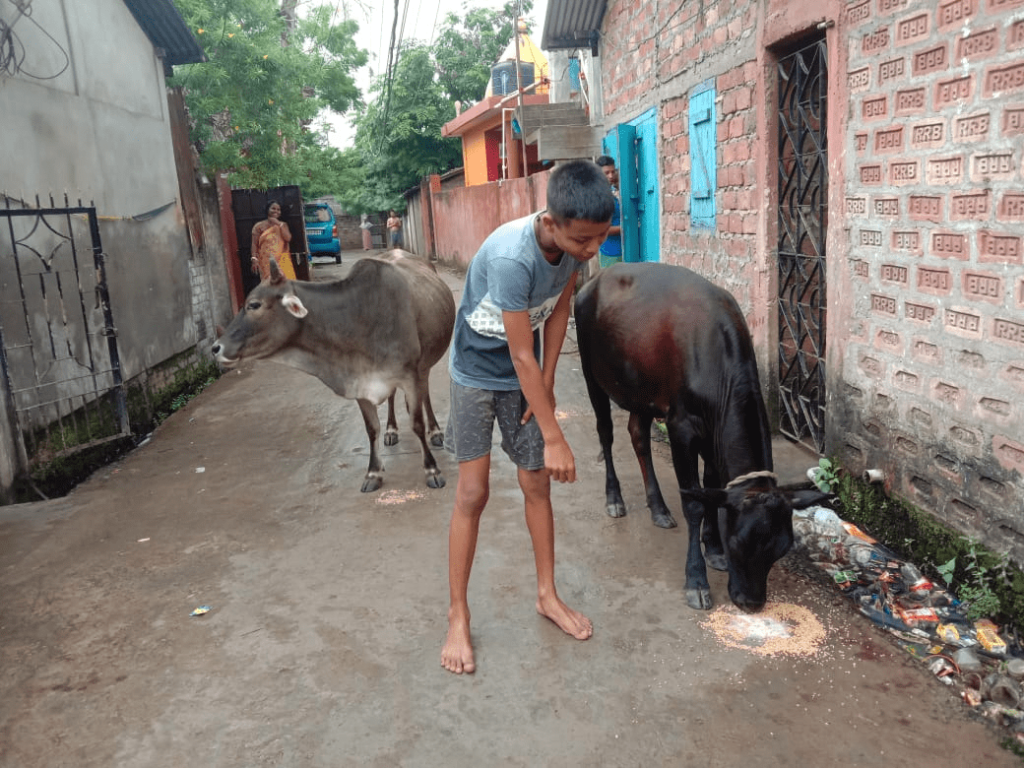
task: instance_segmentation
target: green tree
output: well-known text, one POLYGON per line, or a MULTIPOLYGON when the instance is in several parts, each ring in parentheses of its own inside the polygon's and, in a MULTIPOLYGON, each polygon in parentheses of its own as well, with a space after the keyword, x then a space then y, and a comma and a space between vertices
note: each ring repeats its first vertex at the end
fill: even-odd
POLYGON ((439 86, 430 50, 424 44, 413 41, 405 43, 392 78, 379 77, 371 89, 377 96, 357 121, 356 143, 363 155, 368 179, 375 179, 375 185, 367 192, 377 201, 388 201, 387 207, 401 206, 401 192, 417 184, 423 176, 433 173, 442 173, 461 165, 461 142, 456 138, 444 138, 441 134, 442 125, 455 118, 454 105, 439 86))
POLYGON ((532 0, 514 0, 513 0, 508 0, 501 10, 479 8, 471 9, 464 8, 464 16, 447 13, 434 47, 434 55, 440 85, 450 99, 470 104, 483 99, 490 76, 491 69, 513 38, 514 25, 517 14, 526 15, 532 8, 532 0))
POLYGON ((301 189, 304 200, 311 200, 331 194, 345 210, 352 213, 367 212, 374 209, 367 209, 362 206, 360 200, 360 191, 365 183, 365 170, 360 153, 353 148, 342 150, 332 147, 301 147, 297 151, 297 159, 300 164, 300 178, 298 182, 301 189))
MULTIPOLYGON (((514 22, 519 0, 508 0, 502 10, 466 9, 464 15, 447 14, 435 42, 431 47, 414 40, 405 41, 399 48, 397 65, 377 78, 371 88, 372 98, 356 119, 356 147, 361 154, 365 172, 365 181, 360 194, 362 211, 405 207, 401 193, 418 184, 424 175, 445 172, 462 165, 461 140, 442 137, 441 128, 456 116, 454 102, 458 100, 468 105, 483 98, 492 67, 513 38, 514 22)), ((532 0, 523 0, 521 12, 527 14, 532 6, 532 0)))
POLYGON ((183 87, 191 119, 191 139, 208 173, 227 171, 234 186, 264 188, 293 183, 308 187, 322 184, 312 181, 318 167, 317 156, 326 154, 329 165, 338 159, 327 151, 326 138, 312 123, 324 107, 343 114, 360 104, 360 93, 351 74, 367 62, 367 54, 355 44, 356 22, 334 20, 331 6, 313 7, 304 18, 295 18, 288 7, 283 15, 276 0, 173 0, 204 49, 209 62, 178 67, 168 85, 183 87))

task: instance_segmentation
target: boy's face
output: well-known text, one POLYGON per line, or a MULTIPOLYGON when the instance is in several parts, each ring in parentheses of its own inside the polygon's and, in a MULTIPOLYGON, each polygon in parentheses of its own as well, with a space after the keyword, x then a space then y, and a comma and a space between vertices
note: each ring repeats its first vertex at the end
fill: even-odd
POLYGON ((548 213, 543 213, 541 219, 545 243, 541 242, 542 248, 552 244, 578 261, 585 262, 596 256, 607 235, 612 221, 601 222, 573 219, 560 223, 548 213))
POLYGON ((618 186, 619 179, 618 170, 614 166, 608 165, 610 166, 602 166, 602 170, 609 182, 614 187, 618 186))

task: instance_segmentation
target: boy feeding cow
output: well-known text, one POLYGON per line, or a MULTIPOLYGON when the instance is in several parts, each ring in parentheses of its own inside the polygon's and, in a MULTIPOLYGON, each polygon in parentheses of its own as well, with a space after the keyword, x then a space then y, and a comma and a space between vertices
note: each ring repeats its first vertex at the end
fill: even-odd
POLYGON ((547 209, 498 227, 485 241, 469 265, 462 301, 457 314, 450 361, 451 404, 446 443, 459 463, 459 476, 449 535, 450 628, 442 651, 441 666, 457 674, 475 672, 467 593, 481 517, 489 496, 490 454, 494 421, 500 426, 503 449, 516 465, 537 571, 537 611, 576 639, 587 640, 592 634, 591 620, 561 602, 554 584, 554 531, 549 482, 575 482, 575 459, 555 416, 555 370, 569 320, 570 299, 583 266, 596 255, 609 230, 615 204, 609 184, 596 164, 582 160, 563 163, 552 171, 547 188, 547 209))
MULTIPOLYGON (((271 264, 271 276, 249 295, 244 309, 213 347, 218 361, 229 368, 244 358, 276 358, 320 378, 339 395, 359 400, 372 450, 362 490, 371 493, 382 485, 376 406, 401 386, 411 400, 413 427, 422 445, 427 484, 434 489, 445 485, 427 443, 435 426, 426 383, 430 368, 451 342, 451 404, 445 444, 459 462, 459 478, 449 532, 449 630, 440 656, 443 668, 458 674, 476 671, 467 594, 481 518, 490 492, 490 458, 494 421, 498 421, 503 449, 515 463, 533 547, 537 580, 536 610, 573 638, 586 641, 594 631, 590 620, 561 601, 554 583, 554 532, 550 481, 575 482, 575 458, 555 417, 555 370, 568 325, 570 301, 584 264, 595 257, 608 232, 615 207, 611 189, 597 164, 574 160, 556 167, 547 184, 548 209, 498 227, 485 241, 468 268, 462 302, 456 315, 451 293, 429 265, 397 251, 384 258, 360 260, 347 279, 324 285, 292 283, 271 264), (389 314, 375 323, 370 315, 385 305, 389 314), (354 329, 368 329, 365 340, 354 329)), ((616 518, 626 513, 612 463, 609 397, 631 413, 630 430, 642 466, 653 522, 663 527, 675 526, 654 479, 648 440, 651 418, 665 415, 689 533, 685 596, 691 608, 712 607, 705 565, 730 570, 729 593, 736 606, 755 611, 764 605, 768 570, 792 543, 791 509, 818 502, 822 494, 795 494, 778 487, 772 470, 770 436, 749 333, 733 298, 680 266, 631 264, 610 267, 580 293, 576 306, 581 364, 595 410, 605 463, 608 513, 616 518), (696 478, 697 456, 705 458, 704 489, 696 478)))

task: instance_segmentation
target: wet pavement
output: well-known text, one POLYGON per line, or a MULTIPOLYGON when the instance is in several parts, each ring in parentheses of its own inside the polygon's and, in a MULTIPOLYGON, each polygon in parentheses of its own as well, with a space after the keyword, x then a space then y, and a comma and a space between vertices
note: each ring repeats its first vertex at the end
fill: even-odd
MULTIPOLYGON (((651 524, 621 411, 616 413, 616 458, 630 514, 617 520, 604 515, 604 469, 572 339, 559 362, 559 418, 577 457, 579 481, 553 487, 557 534, 557 579, 562 598, 594 620, 595 634, 587 643, 573 640, 535 613, 533 559, 513 467, 497 447, 470 591, 478 672, 454 677, 438 665, 447 605, 447 527, 458 468, 443 450, 436 455, 449 483, 442 490, 427 489, 407 417, 400 416, 401 443, 385 450, 385 485, 377 494, 359 493, 367 459, 365 436, 356 403, 338 399, 316 379, 272 363, 254 363, 224 376, 158 428, 148 442, 62 499, 0 508, 0 766, 15 768, 63 766, 639 766, 1012 766, 1021 761, 998 745, 1004 734, 969 714, 968 707, 833 589, 786 566, 773 568, 768 599, 801 609, 822 632, 811 654, 764 653, 725 642, 706 615, 687 609, 682 594, 685 530, 660 530, 651 524)), ((779 440, 774 455, 783 482, 799 482, 815 459, 779 440)), ((681 519, 666 447, 658 446, 656 464, 669 504, 681 519)), ((447 373, 441 365, 432 374, 431 392, 440 419, 447 417, 447 373)), ((343 266, 316 264, 316 279, 341 275, 359 254, 346 254, 343 266)), ((710 574, 717 605, 728 602, 724 574, 710 574)), ((445 274, 456 293, 460 276, 445 274)))

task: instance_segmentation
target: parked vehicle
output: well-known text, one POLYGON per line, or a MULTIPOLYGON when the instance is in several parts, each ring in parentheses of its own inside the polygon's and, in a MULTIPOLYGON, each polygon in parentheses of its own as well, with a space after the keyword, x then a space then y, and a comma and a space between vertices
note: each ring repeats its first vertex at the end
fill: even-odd
POLYGON ((310 257, 320 254, 326 254, 333 255, 337 264, 342 262, 340 241, 338 237, 336 218, 332 210, 328 205, 321 203, 306 203, 304 207, 304 219, 306 236, 310 257))

